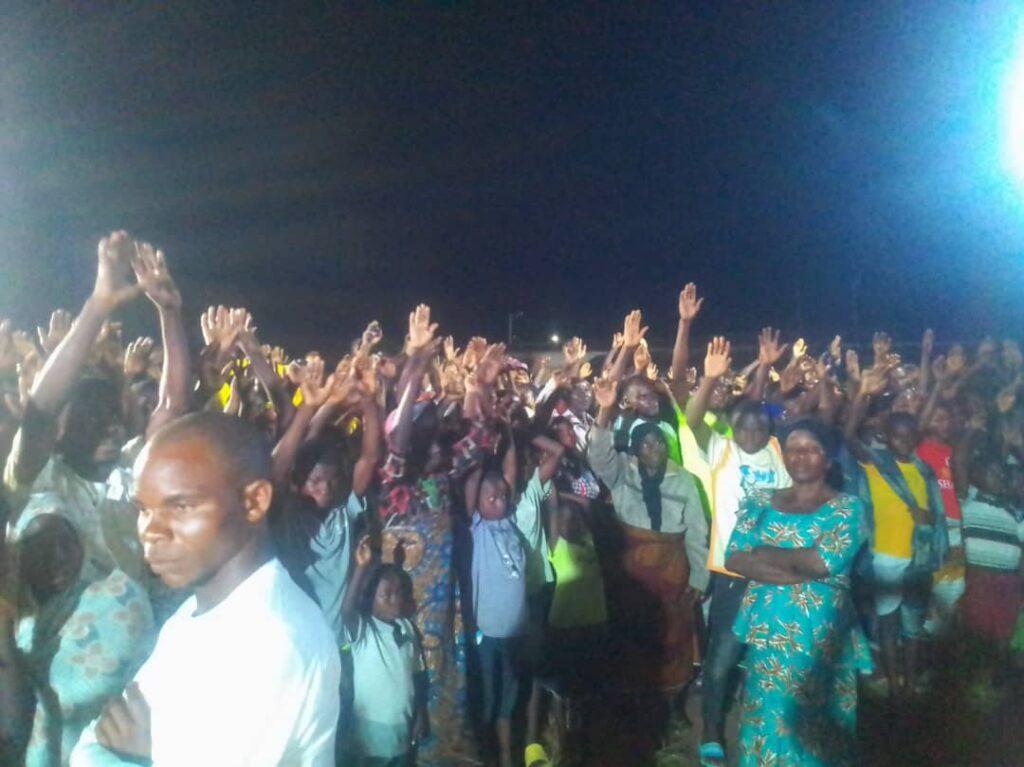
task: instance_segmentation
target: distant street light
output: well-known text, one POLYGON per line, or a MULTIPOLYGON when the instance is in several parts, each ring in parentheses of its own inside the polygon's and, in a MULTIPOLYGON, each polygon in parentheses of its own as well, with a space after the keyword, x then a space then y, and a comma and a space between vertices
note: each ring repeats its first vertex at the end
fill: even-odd
POLYGON ((560 341, 560 336, 557 334, 552 334, 550 338, 550 341, 554 344, 558 344, 560 341))

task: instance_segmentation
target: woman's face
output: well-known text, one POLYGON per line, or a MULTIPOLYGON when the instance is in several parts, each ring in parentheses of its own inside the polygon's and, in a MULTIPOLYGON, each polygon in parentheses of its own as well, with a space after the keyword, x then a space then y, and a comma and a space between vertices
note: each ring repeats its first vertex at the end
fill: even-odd
POLYGON ((313 502, 320 510, 327 510, 332 508, 340 502, 340 474, 339 467, 332 463, 317 463, 310 472, 300 491, 302 495, 313 502))
POLYGON ((45 514, 33 520, 27 525, 19 543, 19 556, 21 576, 32 592, 35 599, 41 603, 73 586, 79 577, 84 559, 84 553, 77 534, 70 523, 54 514, 45 514))
POLYGON ((652 473, 663 471, 667 463, 667 444, 661 436, 653 432, 647 434, 642 438, 638 450, 638 460, 642 468, 652 473))
POLYGON ((783 447, 783 458, 787 471, 795 483, 807 483, 821 481, 826 475, 829 463, 823 447, 810 432, 798 429, 788 436, 783 447))

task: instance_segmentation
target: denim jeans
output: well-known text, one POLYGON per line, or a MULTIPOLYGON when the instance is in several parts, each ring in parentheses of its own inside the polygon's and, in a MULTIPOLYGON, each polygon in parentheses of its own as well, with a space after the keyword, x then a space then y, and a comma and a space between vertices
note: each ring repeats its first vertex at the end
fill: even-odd
POLYGON ((737 667, 747 646, 731 631, 748 583, 745 579, 715 573, 712 577, 712 593, 709 614, 709 638, 707 654, 703 666, 702 701, 703 741, 723 743, 725 719, 729 705, 735 696, 739 679, 737 667))

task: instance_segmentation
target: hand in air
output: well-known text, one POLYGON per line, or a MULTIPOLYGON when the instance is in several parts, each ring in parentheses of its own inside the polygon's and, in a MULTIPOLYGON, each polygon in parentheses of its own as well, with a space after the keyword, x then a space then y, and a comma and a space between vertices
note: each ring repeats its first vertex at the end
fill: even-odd
POLYGON ((73 318, 70 312, 62 309, 57 309, 50 316, 48 328, 37 326, 37 333, 40 345, 46 355, 52 354, 59 344, 71 329, 73 318))
POLYGON ((617 381, 607 378, 602 378, 595 381, 592 388, 594 399, 601 409, 609 409, 614 407, 616 403, 617 387, 617 381))
POLYGON ((685 285, 679 296, 679 315, 681 320, 686 321, 692 321, 698 314, 705 299, 697 297, 697 290, 695 284, 691 282, 685 285))
POLYGON ((163 252, 154 248, 148 243, 135 242, 135 251, 131 263, 139 286, 153 303, 160 309, 180 309, 182 302, 180 293, 167 267, 163 252))
POLYGON ((770 327, 762 328, 759 338, 759 345, 758 364, 764 367, 770 367, 776 364, 784 352, 787 345, 784 344, 780 345, 780 331, 770 327))
POLYGON ((139 337, 134 341, 130 342, 126 348, 124 358, 123 369, 125 377, 130 380, 147 372, 150 365, 150 357, 155 344, 153 339, 148 337, 139 337))
POLYGON ((100 240, 98 247, 98 266, 92 297, 105 311, 110 312, 138 297, 142 291, 141 286, 132 282, 132 260, 135 255, 135 243, 125 231, 116 231, 100 240))
POLYGON ((420 303, 409 316, 409 320, 407 344, 407 350, 410 355, 424 350, 433 340, 438 327, 438 323, 431 323, 431 312, 429 306, 420 303))
POLYGON ((650 327, 642 326, 642 316, 639 309, 630 312, 626 317, 624 321, 623 340, 623 345, 627 348, 631 349, 637 347, 648 331, 650 327))
POLYGON ((704 367, 705 376, 711 378, 719 378, 727 373, 731 365, 731 344, 723 337, 714 337, 708 344, 704 367))

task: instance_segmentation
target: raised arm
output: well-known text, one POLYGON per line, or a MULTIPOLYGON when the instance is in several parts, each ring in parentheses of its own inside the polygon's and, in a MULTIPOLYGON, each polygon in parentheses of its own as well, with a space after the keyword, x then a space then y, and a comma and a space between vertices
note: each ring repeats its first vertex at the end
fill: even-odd
POLYGON ((351 638, 359 631, 360 616, 358 610, 359 601, 368 573, 373 561, 373 553, 371 548, 369 536, 363 536, 358 543, 354 554, 355 566, 351 571, 348 585, 343 600, 341 609, 343 623, 351 638))
POLYGON ((566 447, 559 442, 544 435, 540 435, 533 438, 531 442, 532 446, 540 450, 542 454, 539 462, 538 469, 539 478, 542 484, 550 481, 558 471, 566 447))
POLYGON ((286 483, 301 445, 314 415, 325 404, 333 389, 335 380, 333 375, 324 380, 324 362, 320 357, 310 361, 301 368, 299 388, 302 393, 302 403, 283 434, 272 451, 272 479, 277 485, 286 483))
POLYGON ((704 421, 712 394, 718 381, 729 369, 731 362, 731 344, 723 337, 715 337, 709 342, 705 359, 705 374, 692 398, 687 402, 686 413, 687 423, 701 447, 706 450, 711 431, 704 421))
POLYGON ((688 283, 679 294, 679 319, 676 338, 673 350, 670 371, 671 386, 673 395, 679 404, 685 404, 689 395, 689 389, 686 384, 686 376, 689 365, 690 351, 690 336, 693 323, 701 308, 704 299, 697 297, 696 287, 694 283, 688 283))
POLYGON ((595 424, 591 429, 587 445, 587 459, 594 472, 610 489, 622 482, 624 457, 615 452, 611 427, 617 412, 617 383, 613 380, 605 378, 595 382, 593 389, 594 396, 599 408, 595 424))
POLYGON ((858 434, 859 428, 864 418, 871 397, 881 393, 885 389, 887 382, 887 370, 883 368, 872 368, 862 373, 858 390, 850 406, 844 428, 844 439, 850 450, 857 459, 863 462, 869 462, 871 457, 867 447, 860 439, 858 434))
POLYGON ((756 401, 764 401, 769 377, 771 369, 781 357, 787 345, 780 345, 780 331, 770 327, 762 328, 759 338, 759 349, 757 365, 749 395, 750 398, 756 401))
POLYGON ((608 373, 610 380, 619 381, 626 377, 627 372, 633 372, 629 369, 634 361, 634 355, 642 340, 649 330, 648 326, 642 326, 642 316, 640 310, 634 310, 625 317, 622 348, 608 373))
POLYGON ((52 423, 65 404, 71 391, 78 379, 104 323, 118 308, 138 297, 142 289, 131 281, 131 261, 134 254, 134 243, 126 232, 118 231, 101 240, 98 247, 98 265, 94 288, 74 323, 44 364, 29 393, 24 420, 13 445, 9 466, 13 468, 13 480, 16 485, 25 486, 34 481, 52 453, 54 437, 52 423))
POLYGON ((163 252, 155 249, 147 243, 139 243, 133 265, 138 283, 157 309, 160 321, 164 356, 157 405, 150 417, 146 432, 147 439, 163 425, 187 412, 190 383, 190 362, 182 312, 182 301, 180 293, 166 265, 163 252))
POLYGON ((921 351, 921 357, 919 369, 920 381, 920 386, 922 391, 927 392, 930 382, 929 378, 932 368, 932 358, 934 347, 934 331, 930 328, 925 330, 922 338, 921 351))

